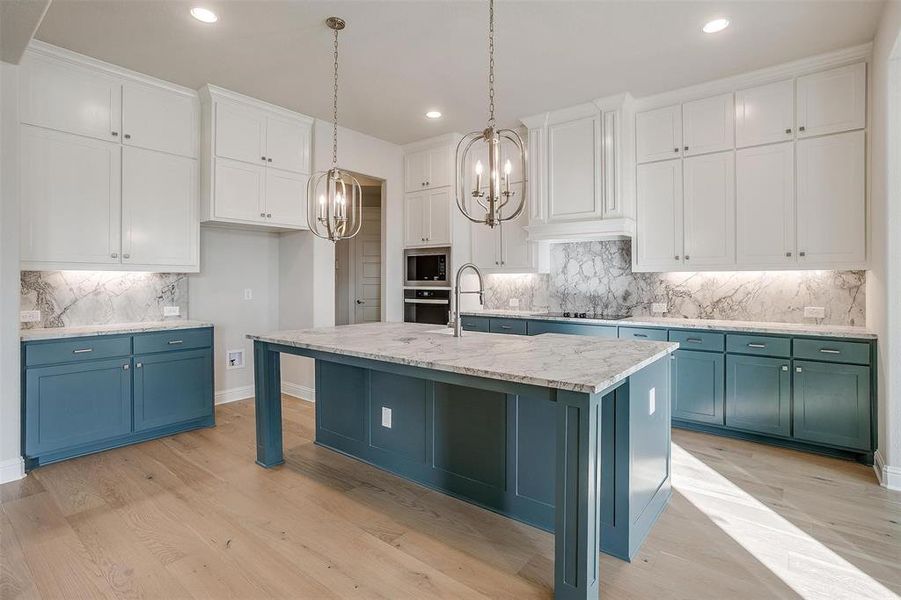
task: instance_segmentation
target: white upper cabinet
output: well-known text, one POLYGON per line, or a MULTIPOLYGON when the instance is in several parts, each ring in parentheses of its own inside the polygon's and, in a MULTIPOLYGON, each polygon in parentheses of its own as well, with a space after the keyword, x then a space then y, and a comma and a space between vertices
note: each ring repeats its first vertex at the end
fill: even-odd
POLYGON ((198 264, 199 243, 198 192, 198 163, 194 159, 140 148, 124 147, 122 161, 122 263, 129 265, 166 265, 177 269, 198 264))
POLYGON ((688 158, 684 162, 684 264, 687 268, 727 266, 735 262, 735 198, 734 151, 729 151, 688 158))
POLYGON ((594 114, 587 117, 548 125, 548 204, 547 219, 548 223, 601 218, 603 214, 601 183, 600 132, 600 115, 594 114))
POLYGON ((736 91, 735 96, 735 139, 737 147, 745 147, 794 139, 794 81, 789 79, 783 81, 736 91))
POLYGON ((736 227, 737 265, 762 268, 775 266, 783 267, 795 264, 794 157, 794 144, 790 142, 738 150, 736 156, 736 227))
POLYGON ((20 131, 21 163, 21 258, 24 269, 49 270, 63 263, 79 268, 95 265, 119 264, 121 192, 120 167, 121 145, 22 124, 20 131))
POLYGON ((215 153, 217 157, 223 157, 255 164, 262 164, 266 162, 266 124, 267 116, 265 112, 254 108, 230 103, 224 101, 216 103, 215 116, 215 153))
POLYGON ((425 245, 426 239, 423 227, 423 223, 428 212, 428 195, 424 192, 405 195, 404 226, 404 239, 406 247, 420 246, 425 245))
POLYGON ((797 120, 799 137, 806 137, 865 128, 866 122, 866 63, 858 63, 847 66, 799 77, 797 81, 797 120))
POLYGON ((425 189, 450 186, 453 180, 452 173, 454 166, 454 152, 452 147, 445 145, 441 145, 437 147, 407 153, 405 157, 405 192, 415 192, 425 189))
POLYGON ((198 144, 200 127, 199 118, 199 104, 196 94, 181 94, 156 87, 134 82, 125 82, 122 99, 123 111, 122 139, 124 144, 194 158, 198 157, 198 144))
POLYGON ((635 263, 639 271, 668 270, 679 270, 683 262, 682 252, 683 244, 683 197, 682 160, 670 160, 639 165, 637 169, 637 224, 639 234, 635 241, 635 263))
POLYGON ((405 156, 405 192, 415 192, 425 189, 429 176, 429 158, 430 154, 428 150, 410 153, 405 156))
POLYGON ((640 163, 669 159, 680 156, 682 151, 682 105, 674 105, 637 113, 635 119, 635 131, 636 161, 640 163))
POLYGON ((409 247, 418 246, 439 246, 451 244, 452 228, 452 205, 451 188, 445 187, 413 194, 407 194, 405 198, 405 246, 409 247))
POLYGON ((106 73, 57 58, 29 52, 24 56, 20 70, 19 99, 21 122, 48 128, 110 141, 119 141, 121 132, 121 109, 122 79, 106 73))
POLYGON ((866 256, 865 135, 862 130, 802 140, 797 144, 797 238, 798 260, 800 265, 858 267, 864 264, 866 256))
POLYGON ((268 222, 277 226, 296 228, 306 227, 306 216, 305 212, 308 176, 304 174, 270 168, 266 170, 265 191, 265 211, 268 222))
POLYGON ((215 161, 214 186, 216 193, 215 204, 216 218, 252 222, 259 220, 265 220, 265 203, 264 199, 266 180, 266 169, 260 165, 253 165, 240 161, 221 158, 215 161))
POLYGON ((267 120, 266 133, 266 159, 267 165, 278 169, 292 171, 296 173, 310 173, 311 123, 285 119, 269 116, 267 120))
MULTIPOLYGON (((482 225, 472 225, 472 261, 481 269, 492 272, 526 272, 536 270, 536 265, 533 259, 534 245, 529 245, 527 228, 528 220, 528 212, 524 209, 517 217, 508 221, 502 221, 495 229, 482 225)), ((522 183, 511 184, 511 190, 518 194, 522 193, 522 183)))
POLYGON ((405 196, 404 228, 405 232, 404 241, 406 247, 425 246, 448 246, 452 244, 454 236, 454 214, 457 210, 451 176, 454 166, 454 151, 458 138, 454 136, 443 136, 415 143, 405 148, 405 186, 408 192, 405 196))
POLYGON ((684 156, 689 156, 732 149, 734 145, 734 104, 732 92, 721 95, 689 102, 682 104, 682 122, 683 152, 684 156))

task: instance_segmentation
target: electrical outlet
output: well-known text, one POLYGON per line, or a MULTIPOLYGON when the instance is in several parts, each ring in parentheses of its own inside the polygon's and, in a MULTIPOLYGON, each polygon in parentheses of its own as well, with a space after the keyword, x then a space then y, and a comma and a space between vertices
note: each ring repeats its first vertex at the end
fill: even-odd
POLYGON ((381 412, 381 425, 386 428, 392 428, 392 409, 386 407, 382 407, 381 412))
POLYGON ((226 369, 235 369, 244 368, 245 364, 244 353, 244 349, 238 349, 234 350, 227 350, 227 360, 226 369))
POLYGON ((244 291, 244 300, 252 300, 253 298, 253 290, 250 288, 245 288, 244 291))
POLYGON ((825 318, 825 308, 823 307, 808 306, 804 308, 804 317, 809 318, 825 318))
POLYGON ((509 302, 509 307, 512 308, 518 308, 519 306, 519 299, 517 298, 510 298, 508 302, 509 302))
POLYGON ((657 314, 662 314, 667 312, 668 308, 667 303, 652 303, 651 308, 651 312, 657 314))
POLYGON ((30 310, 26 311, 20 311, 20 322, 24 323, 39 322, 41 319, 41 312, 38 310, 30 310))
POLYGON ((168 317, 169 316, 180 316, 180 306, 163 306, 163 315, 168 317))
POLYGON ((653 415, 656 411, 656 388, 651 388, 649 391, 649 416, 653 415))

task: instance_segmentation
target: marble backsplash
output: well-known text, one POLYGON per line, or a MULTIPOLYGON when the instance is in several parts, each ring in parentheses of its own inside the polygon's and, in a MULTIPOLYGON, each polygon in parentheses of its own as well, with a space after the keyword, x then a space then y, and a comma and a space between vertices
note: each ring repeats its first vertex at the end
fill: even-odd
POLYGON ((791 271, 737 272, 637 273, 631 272, 631 241, 562 243, 551 246, 550 274, 490 275, 486 281, 485 308, 508 309, 510 298, 518 299, 520 310, 581 311, 612 315, 650 316, 652 303, 667 303, 669 317, 698 318, 865 326, 865 271, 791 271), (805 305, 825 308, 825 317, 816 319, 803 317, 805 305))
POLYGON ((163 306, 179 306, 182 319, 187 316, 188 300, 188 282, 186 274, 88 271, 22 271, 20 310, 39 310, 42 314, 39 322, 21 324, 22 328, 76 326, 163 320, 163 306))

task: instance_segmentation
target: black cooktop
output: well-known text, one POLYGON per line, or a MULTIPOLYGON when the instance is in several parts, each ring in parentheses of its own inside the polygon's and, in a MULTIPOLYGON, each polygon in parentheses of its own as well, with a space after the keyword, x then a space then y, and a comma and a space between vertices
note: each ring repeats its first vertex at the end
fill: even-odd
POLYGON ((565 312, 549 312, 547 316, 580 319, 618 320, 626 319, 630 315, 617 315, 601 314, 590 312, 563 311, 565 312))

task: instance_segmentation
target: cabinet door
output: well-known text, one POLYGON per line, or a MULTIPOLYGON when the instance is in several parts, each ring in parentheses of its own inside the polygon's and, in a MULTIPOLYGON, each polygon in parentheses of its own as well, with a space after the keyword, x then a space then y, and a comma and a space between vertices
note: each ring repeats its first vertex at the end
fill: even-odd
POLYGON ((684 265, 703 267, 733 265, 735 261, 735 192, 734 153, 730 151, 684 159, 684 265))
POLYGON ((424 222, 428 214, 428 196, 425 192, 416 194, 406 194, 405 199, 404 224, 404 234, 405 246, 421 246, 426 243, 425 236, 424 222))
POLYGON ((682 167, 682 160, 671 160, 650 164, 639 165, 637 169, 637 247, 636 262, 643 270, 652 269, 669 269, 682 267, 683 198, 682 167))
POLYGON ((859 63, 801 77, 797 79, 797 117, 799 138, 865 128, 866 123, 866 63, 859 63))
POLYGON ((865 135, 862 130, 802 140, 797 143, 797 222, 799 265, 814 263, 823 266, 859 265, 866 260, 865 135))
POLYGON ((428 245, 449 245, 451 241, 451 190, 448 186, 442 189, 429 191, 427 212, 424 216, 424 234, 428 245))
POLYGON ((27 369, 25 373, 25 441, 25 454, 32 457, 51 452, 104 440, 127 434, 131 431, 132 408, 130 358, 118 358, 27 369))
POLYGON ((725 363, 724 354, 717 353, 683 350, 677 350, 672 356, 672 417, 676 419, 720 425, 724 424, 725 363))
POLYGON ((134 374, 134 431, 142 431, 211 416, 213 411, 212 366, 212 349, 202 349, 136 356, 134 374))
POLYGON ((871 451, 871 419, 870 368, 862 366, 804 361, 794 361, 793 437, 801 440, 871 451))
POLYGON ((428 152, 429 162, 429 171, 426 179, 427 187, 432 188, 451 186, 453 180, 452 173, 454 165, 454 155, 451 147, 441 147, 433 149, 428 152))
POLYGON ((405 156, 405 192, 416 192, 424 189, 429 178, 429 169, 430 155, 428 150, 411 153, 405 156))
POLYGON ((198 176, 197 159, 126 146, 123 150, 122 179, 122 264, 166 266, 197 269, 199 263, 198 176))
POLYGON ((714 152, 732 149, 734 145, 734 102, 732 92, 714 97, 702 99, 683 104, 682 108, 683 130, 683 151, 685 156, 714 152))
POLYGON ((791 432, 791 379, 788 360, 754 356, 726 355, 726 381, 725 422, 728 427, 772 435, 789 436, 791 432))
MULTIPOLYGON (((528 220, 527 208, 523 208, 522 212, 514 219, 502 222, 500 226, 500 261, 502 267, 510 269, 527 269, 532 268, 527 230, 528 220)), ((514 203, 509 212, 513 210, 522 194, 523 184, 511 185, 511 189, 516 194, 510 202, 514 203)))
POLYGON ((737 260, 738 265, 764 266, 795 265, 794 160, 794 143, 789 143, 739 150, 736 154, 736 226, 737 260))
POLYGON ((266 141, 266 161, 269 166, 299 173, 310 173, 310 154, 311 126, 307 123, 270 116, 267 118, 266 141))
POLYGON ((218 218, 233 219, 256 222, 266 221, 264 195, 266 167, 220 158, 216 158, 215 163, 215 205, 214 216, 218 218))
POLYGON ((500 267, 501 255, 501 227, 490 228, 486 225, 482 223, 471 223, 471 250, 472 254, 471 258, 472 262, 480 268, 487 269, 496 269, 500 267))
POLYGON ((559 222, 601 218, 603 214, 602 195, 600 187, 601 148, 600 141, 600 118, 595 116, 554 124, 548 126, 548 222, 559 222))
POLYGON ((676 105, 653 110, 637 113, 636 118, 636 155, 638 163, 669 159, 680 156, 682 151, 682 128, 681 105, 676 105))
POLYGON ((791 79, 737 91, 735 98, 735 126, 736 146, 743 147, 784 141, 793 139, 794 123, 794 83, 791 79))
POLYGON ((194 97, 152 86, 129 82, 123 86, 123 144, 190 157, 198 157, 199 107, 198 100, 194 97))
POLYGON ((306 227, 307 193, 307 175, 271 168, 267 168, 266 173, 265 209, 267 221, 274 225, 279 225, 291 227, 306 227))
POLYGON ((215 151, 218 156, 260 165, 266 162, 265 136, 266 128, 266 113, 248 107, 222 102, 216 102, 216 108, 215 151))
POLYGON ((21 258, 22 262, 119 264, 120 240, 121 180, 120 176, 121 148, 119 144, 23 125, 21 129, 21 258))
POLYGON ((116 78, 85 68, 51 58, 26 55, 20 69, 19 101, 21 122, 109 141, 119 141, 121 129, 121 81, 116 78))

